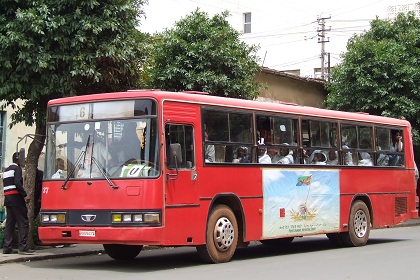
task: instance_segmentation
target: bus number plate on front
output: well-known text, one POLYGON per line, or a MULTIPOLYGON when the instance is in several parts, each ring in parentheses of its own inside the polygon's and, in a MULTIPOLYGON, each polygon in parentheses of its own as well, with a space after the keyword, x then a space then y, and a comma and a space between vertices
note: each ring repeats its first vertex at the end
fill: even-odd
POLYGON ((80 230, 79 232, 79 236, 88 237, 95 237, 95 231, 80 230))

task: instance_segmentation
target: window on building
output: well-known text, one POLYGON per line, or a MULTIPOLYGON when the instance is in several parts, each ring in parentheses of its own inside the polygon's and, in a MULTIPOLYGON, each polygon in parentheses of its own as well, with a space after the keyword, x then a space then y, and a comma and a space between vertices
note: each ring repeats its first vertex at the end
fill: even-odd
POLYGON ((251 13, 245 13, 243 14, 244 16, 244 30, 243 28, 244 33, 251 33, 251 13))

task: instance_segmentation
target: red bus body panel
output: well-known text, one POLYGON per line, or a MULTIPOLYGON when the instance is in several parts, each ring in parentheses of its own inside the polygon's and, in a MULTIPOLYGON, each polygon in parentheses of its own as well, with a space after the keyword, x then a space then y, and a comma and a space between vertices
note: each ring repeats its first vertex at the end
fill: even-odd
MULTIPOLYGON (((68 181, 66 190, 61 189, 62 181, 47 181, 43 182, 42 210, 68 210, 91 209, 97 210, 126 209, 160 209, 162 213, 162 225, 157 227, 75 227, 45 226, 39 228, 40 239, 45 243, 87 243, 161 245, 166 246, 205 244, 207 219, 213 202, 217 197, 227 195, 238 198, 240 208, 238 212, 243 220, 243 241, 261 240, 263 235, 263 166, 251 165, 222 165, 204 166, 200 110, 202 106, 215 106, 234 109, 251 109, 263 112, 282 113, 298 116, 309 116, 334 120, 357 121, 404 127, 404 147, 406 151, 406 164, 404 169, 342 167, 338 165, 340 196, 339 231, 347 231, 351 204, 355 197, 365 197, 371 212, 373 227, 377 228, 391 226, 411 218, 416 218, 414 168, 413 154, 410 131, 411 127, 407 121, 362 114, 341 112, 307 107, 268 103, 217 97, 207 95, 165 92, 149 90, 134 91, 73 97, 49 101, 49 106, 72 104, 82 102, 144 98, 155 98, 159 106, 159 130, 161 135, 167 121, 174 121, 193 125, 195 130, 196 180, 191 180, 192 172, 180 171, 176 180, 166 180, 166 174, 175 172, 165 168, 166 154, 164 140, 160 138, 161 146, 160 152, 162 167, 161 175, 157 179, 137 180, 112 180, 119 188, 112 189, 105 180, 91 180, 90 185, 85 181, 68 181), (79 236, 79 232, 85 230, 95 231, 95 237, 79 236), (405 214, 398 206, 410 210, 405 214), (71 237, 62 233, 69 233, 71 237)), ((316 169, 312 166, 301 166, 287 167, 291 169, 316 169)))

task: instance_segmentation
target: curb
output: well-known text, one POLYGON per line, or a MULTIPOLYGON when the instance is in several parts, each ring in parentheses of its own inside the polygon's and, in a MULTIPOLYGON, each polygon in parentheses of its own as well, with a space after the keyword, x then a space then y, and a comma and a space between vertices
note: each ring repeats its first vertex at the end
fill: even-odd
MULTIPOLYGON (((23 255, 20 257, 10 259, 0 260, 0 264, 15 263, 22 262, 26 262, 43 260, 54 259, 70 257, 84 256, 91 255, 100 254, 104 253, 104 250, 90 250, 90 251, 68 252, 69 253, 59 254, 55 254, 51 253, 45 254, 39 254, 35 253, 32 255, 23 255)), ((42 253, 42 250, 38 250, 41 251, 42 253)))

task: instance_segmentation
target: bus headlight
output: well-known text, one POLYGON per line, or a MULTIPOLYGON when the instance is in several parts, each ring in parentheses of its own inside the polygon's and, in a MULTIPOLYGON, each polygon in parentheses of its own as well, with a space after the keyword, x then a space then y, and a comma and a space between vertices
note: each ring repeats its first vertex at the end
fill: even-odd
POLYGON ((142 222, 143 220, 143 215, 141 214, 134 214, 133 217, 134 222, 142 222))
POLYGON ((161 222, 161 218, 160 220, 161 214, 158 212, 130 212, 120 211, 122 212, 117 212, 111 213, 111 217, 112 221, 113 224, 134 225, 151 224, 155 225, 159 225, 161 222))
POLYGON ((157 213, 147 213, 145 214, 144 215, 144 222, 147 223, 160 223, 160 215, 157 213))
POLYGON ((123 214, 123 218, 122 221, 125 222, 132 222, 132 215, 130 214, 123 214))
POLYGON ((122 215, 120 214, 112 214, 112 222, 115 223, 121 223, 122 219, 122 215))
POLYGON ((41 222, 44 223, 53 223, 62 224, 66 223, 66 213, 41 213, 41 222))

